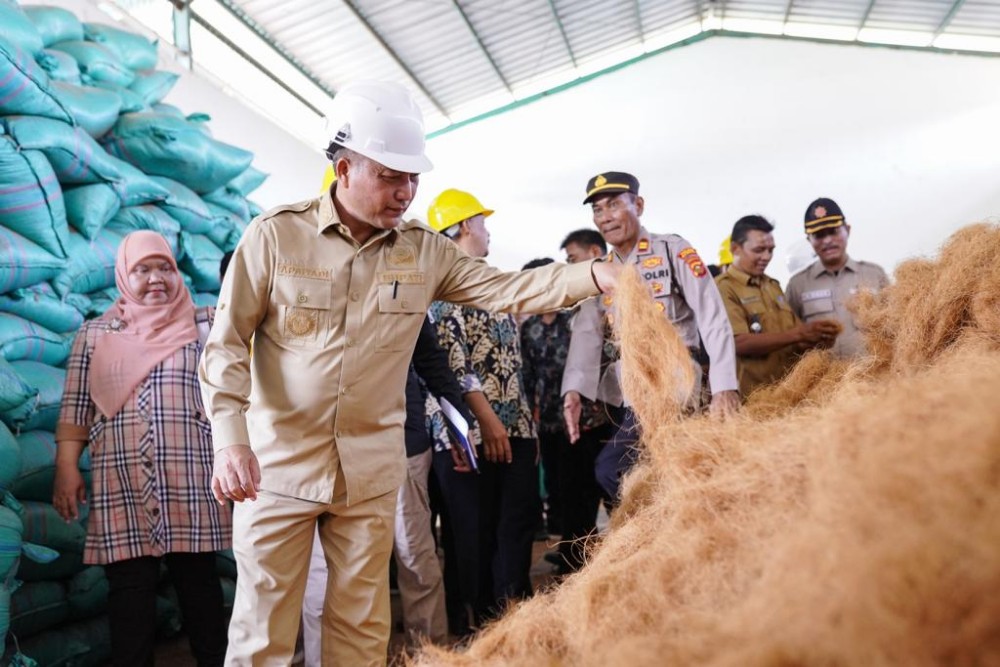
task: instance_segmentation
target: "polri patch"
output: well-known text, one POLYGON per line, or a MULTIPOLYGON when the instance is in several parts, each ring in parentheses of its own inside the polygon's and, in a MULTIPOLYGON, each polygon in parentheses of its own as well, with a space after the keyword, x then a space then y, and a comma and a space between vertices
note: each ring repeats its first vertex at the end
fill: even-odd
POLYGON ((703 262, 695 249, 689 246, 678 253, 678 258, 685 262, 688 266, 693 275, 697 278, 701 278, 707 274, 707 270, 703 262))

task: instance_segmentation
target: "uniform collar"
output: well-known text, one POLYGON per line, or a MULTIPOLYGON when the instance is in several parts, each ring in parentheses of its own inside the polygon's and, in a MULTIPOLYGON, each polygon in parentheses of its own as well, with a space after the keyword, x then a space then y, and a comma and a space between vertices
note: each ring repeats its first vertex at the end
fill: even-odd
POLYGON ((652 236, 641 224, 636 243, 630 252, 626 257, 620 257, 616 251, 612 248, 609 252, 609 261, 627 262, 632 258, 653 254, 652 243, 652 236), (644 240, 647 246, 642 250, 644 240))
MULTIPOLYGON (((815 279, 825 273, 832 275, 834 274, 826 269, 820 260, 817 260, 812 266, 810 270, 810 277, 815 279)), ((853 273, 857 273, 859 268, 857 262, 848 256, 847 261, 841 271, 849 270, 853 273)))
MULTIPOLYGON (((341 220, 333 201, 333 194, 337 186, 335 182, 332 187, 319 197, 319 208, 317 220, 317 232, 320 236, 331 227, 335 227, 342 236, 357 243, 347 226, 341 220)), ((390 230, 377 230, 366 243, 367 244, 391 235, 395 237, 399 228, 390 230)))
POLYGON ((736 266, 735 264, 730 264, 725 275, 730 276, 735 280, 745 286, 759 286, 763 284, 768 277, 766 275, 758 277, 756 276, 752 276, 736 266))

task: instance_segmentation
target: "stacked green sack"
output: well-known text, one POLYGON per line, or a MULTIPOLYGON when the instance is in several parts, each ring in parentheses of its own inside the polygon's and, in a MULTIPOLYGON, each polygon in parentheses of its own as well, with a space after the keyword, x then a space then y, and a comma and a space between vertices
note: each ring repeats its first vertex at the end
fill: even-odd
MULTIPOLYGON (((54 432, 60 409, 67 360, 74 336, 84 320, 102 315, 118 297, 113 266, 121 239, 132 230, 149 229, 162 233, 173 248, 186 285, 198 306, 215 304, 219 287, 219 262, 224 252, 234 249, 251 218, 262 210, 247 198, 268 176, 252 166, 252 153, 213 138, 207 113, 188 114, 163 101, 179 77, 157 68, 157 44, 140 35, 112 26, 84 23, 64 8, 0 0, 0 225, 0 639, 15 634, 20 654, 10 640, 0 664, 101 664, 108 659, 107 582, 100 567, 86 567, 82 561, 87 513, 77 522, 64 522, 51 506, 56 447, 54 432)), ((162 635, 178 631, 181 618, 166 583, 159 601, 162 635)), ((218 558, 226 599, 231 606, 236 573, 230 552, 218 558)), ((90 450, 85 450, 79 465, 90 492, 90 450)))

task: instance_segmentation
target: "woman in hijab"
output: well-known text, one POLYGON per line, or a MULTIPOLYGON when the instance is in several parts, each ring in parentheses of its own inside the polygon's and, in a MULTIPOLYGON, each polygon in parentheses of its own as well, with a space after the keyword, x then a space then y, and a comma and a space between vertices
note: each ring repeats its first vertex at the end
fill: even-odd
POLYGON ((199 667, 223 665, 226 646, 226 632, 220 583, 215 571, 215 551, 231 546, 231 510, 215 502, 210 491, 213 460, 211 428, 205 416, 196 371, 201 349, 198 327, 210 327, 215 309, 195 309, 165 238, 154 232, 139 231, 128 234, 119 246, 115 271, 120 297, 102 317, 86 322, 76 336, 68 365, 66 384, 56 437, 58 443, 53 506, 66 521, 78 519, 78 505, 88 502, 78 463, 83 448, 89 444, 92 463, 92 490, 84 562, 103 565, 110 585, 109 606, 113 665, 133 667, 153 664, 156 618, 156 593, 161 560, 165 560, 177 592, 191 648, 199 667))

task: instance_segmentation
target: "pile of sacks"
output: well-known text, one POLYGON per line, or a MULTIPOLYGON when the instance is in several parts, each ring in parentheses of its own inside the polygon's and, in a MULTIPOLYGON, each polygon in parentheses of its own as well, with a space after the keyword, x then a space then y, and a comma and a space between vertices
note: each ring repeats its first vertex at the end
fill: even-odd
MULTIPOLYGON (((219 287, 219 263, 225 251, 233 249, 250 219, 261 210, 246 198, 267 176, 251 166, 252 153, 213 139, 206 114, 188 115, 161 101, 177 81, 177 74, 157 70, 157 45, 140 35, 107 25, 82 23, 71 12, 55 7, 26 5, 0 0, 0 241, 0 493, 0 640, 9 632, 18 639, 21 652, 45 665, 72 658, 79 664, 101 661, 107 650, 106 606, 107 584, 102 568, 84 568, 82 561, 86 516, 77 523, 62 522, 51 505, 55 447, 54 434, 65 377, 64 367, 74 335, 85 319, 102 314, 118 296, 113 274, 117 248, 123 236, 136 229, 152 229, 164 235, 173 247, 186 283, 198 305, 214 305, 219 287)), ((163 632, 177 631, 181 622, 175 604, 164 598, 163 632)), ((227 575, 235 575, 230 556, 219 560, 227 575)), ((79 463, 86 477, 90 470, 86 453, 79 463)))
POLYGON ((705 418, 680 420, 678 394, 684 380, 668 369, 685 365, 687 354, 635 277, 624 277, 617 298, 625 383, 643 428, 641 461, 623 484, 623 500, 606 535, 593 545, 588 565, 557 588, 518 606, 458 654, 431 647, 410 661, 419 665, 715 665, 719 666, 1000 664, 1000 410, 1000 226, 979 223, 951 236, 936 259, 913 259, 898 266, 892 286, 857 300, 855 318, 866 333, 870 357, 851 363, 833 360, 826 352, 810 352, 781 383, 753 395, 741 415, 721 423, 705 418))

